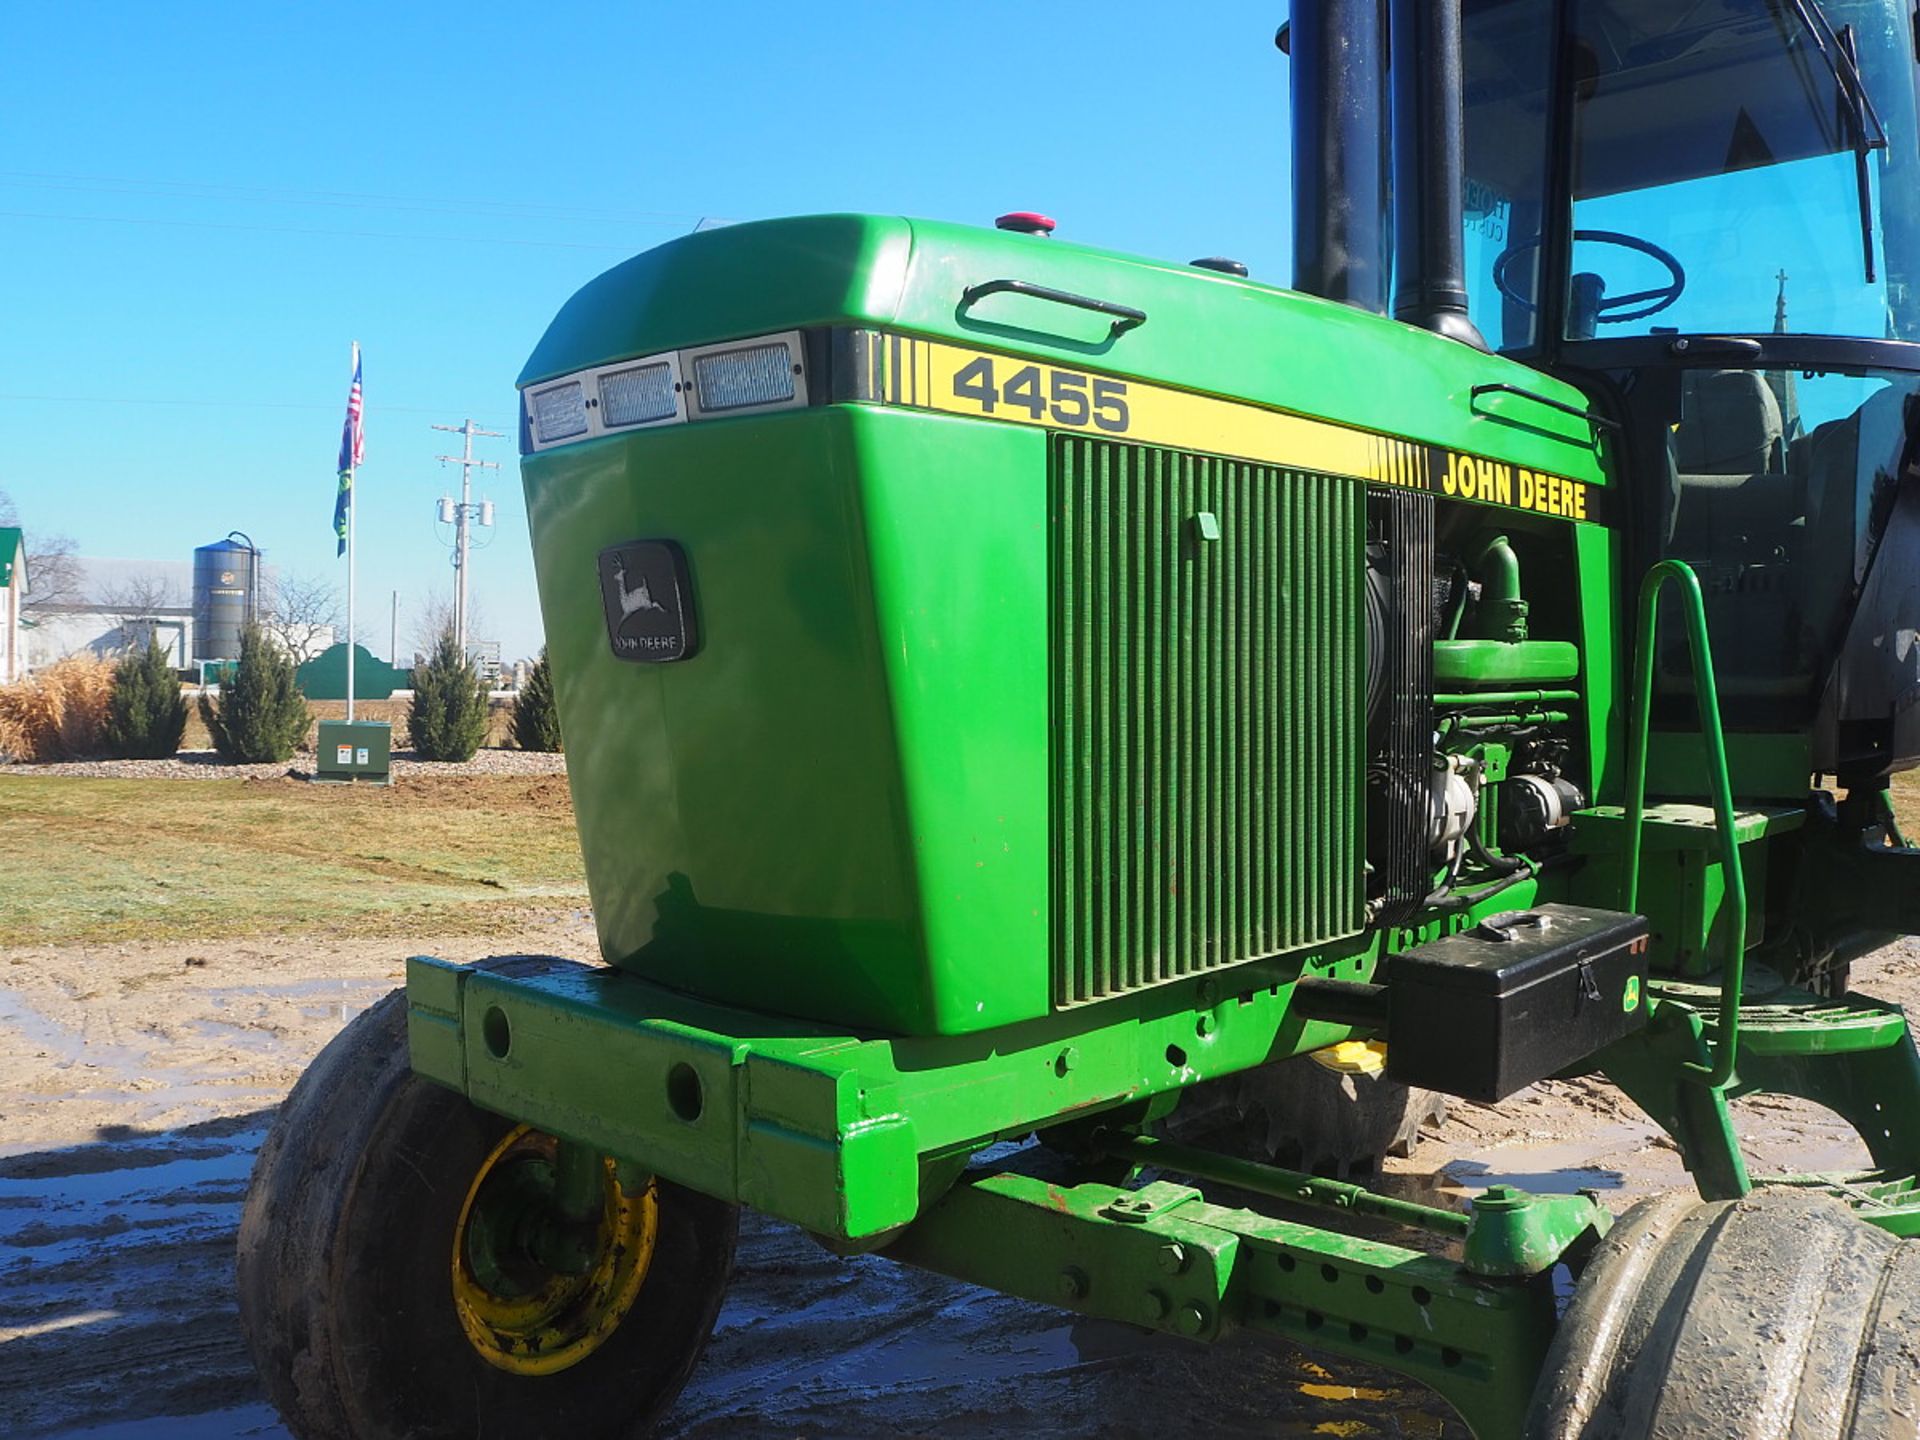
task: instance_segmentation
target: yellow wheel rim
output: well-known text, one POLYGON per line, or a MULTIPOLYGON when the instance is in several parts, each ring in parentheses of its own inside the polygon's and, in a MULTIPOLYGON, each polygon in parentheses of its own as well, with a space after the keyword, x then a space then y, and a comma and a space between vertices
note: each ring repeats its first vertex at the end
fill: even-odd
POLYGON ((519 1375, 551 1375, 580 1362, 600 1347, 626 1317, 648 1273, 656 1242, 658 1211, 657 1181, 630 1195, 621 1190, 613 1161, 604 1161, 603 1207, 592 1257, 583 1273, 573 1274, 550 1270, 518 1252, 505 1264, 489 1217, 503 1210, 511 1217, 516 1195, 536 1193, 543 1181, 550 1189, 558 1141, 523 1124, 505 1137, 486 1158, 470 1184, 453 1237, 451 1261, 452 1298, 464 1332, 478 1354, 495 1367, 519 1375))

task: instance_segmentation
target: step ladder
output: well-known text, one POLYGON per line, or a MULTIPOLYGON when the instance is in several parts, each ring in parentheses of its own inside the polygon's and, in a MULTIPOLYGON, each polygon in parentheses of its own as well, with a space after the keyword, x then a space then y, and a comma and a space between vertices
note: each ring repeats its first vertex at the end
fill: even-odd
POLYGON ((1661 977, 1650 982, 1647 1029, 1603 1055, 1603 1071, 1675 1138, 1704 1198, 1736 1198, 1753 1188, 1729 1110, 1729 1101, 1757 1092, 1798 1096, 1835 1112, 1858 1132, 1875 1165, 1863 1172, 1762 1177, 1762 1182, 1824 1189, 1852 1207, 1862 1219, 1900 1235, 1920 1234, 1920 1056, 1902 1011, 1859 994, 1830 999, 1746 971, 1746 891, 1739 846, 1776 821, 1762 813, 1744 814, 1735 810, 1698 576, 1683 561, 1663 560, 1650 569, 1640 590, 1627 792, 1618 823, 1624 824, 1623 910, 1638 911, 1639 865, 1646 831, 1653 830, 1656 844, 1719 848, 1725 881, 1721 963, 1717 977, 1689 980, 1661 977), (1669 816, 1646 804, 1645 783, 1659 592, 1672 581, 1682 601, 1712 801, 1713 827, 1704 827, 1705 815, 1669 816))
MULTIPOLYGON (((1783 984, 1763 995, 1746 997, 1739 1008, 1740 1057, 1738 1077, 1722 1094, 1727 1101, 1755 1093, 1793 1094, 1835 1111, 1860 1134, 1876 1164, 1868 1170, 1757 1176, 1751 1182, 1823 1189, 1853 1208, 1862 1219, 1901 1236, 1920 1234, 1920 1062, 1906 1018, 1899 1008, 1855 993, 1835 999, 1783 984)), ((1713 1047, 1720 1022, 1718 986, 1665 979, 1649 983, 1656 1013, 1666 1012, 1661 1025, 1670 1033, 1696 1030, 1703 1053, 1713 1047)), ((1730 1123, 1723 1133, 1698 1138, 1738 1151, 1730 1123)))

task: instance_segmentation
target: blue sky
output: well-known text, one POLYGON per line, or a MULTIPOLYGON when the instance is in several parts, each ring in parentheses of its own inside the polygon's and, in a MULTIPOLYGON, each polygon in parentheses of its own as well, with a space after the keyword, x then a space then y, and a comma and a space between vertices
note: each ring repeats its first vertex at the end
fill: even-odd
MULTIPOLYGON (((16 4, 6 7, 10 66, 0 116, 0 421, 8 434, 0 475, 29 528, 70 533, 82 554, 175 560, 236 528, 250 533, 279 567, 345 581, 329 529, 350 340, 364 345, 368 420, 360 521, 363 636, 384 653, 389 592, 400 591, 403 648, 412 611, 452 583, 433 503, 459 476, 433 459, 459 442, 428 427, 467 418, 513 432, 515 373, 554 310, 591 275, 700 222, 852 208, 986 223, 1008 208, 1043 209, 1060 220, 1060 237, 1177 259, 1232 254, 1276 282, 1287 277, 1286 63, 1270 43, 1285 0, 1192 7, 1159 4, 503 5, 16 4)), ((500 506, 493 545, 474 559, 477 631, 524 655, 541 642, 513 439, 480 442, 479 454, 502 463, 483 488, 500 506)))

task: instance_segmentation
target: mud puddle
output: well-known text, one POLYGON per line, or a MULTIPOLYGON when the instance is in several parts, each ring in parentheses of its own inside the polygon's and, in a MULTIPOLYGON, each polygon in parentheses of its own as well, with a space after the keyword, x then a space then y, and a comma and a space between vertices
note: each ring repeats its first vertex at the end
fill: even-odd
POLYGON ((135 1130, 79 1146, 0 1158, 0 1433, 32 1434, 82 1420, 141 1414, 189 1414, 250 1397, 252 1388, 231 1301, 232 1244, 246 1182, 268 1115, 259 1112, 156 1134, 135 1130))
POLYGON ((271 1407, 261 1403, 253 1405, 195 1415, 147 1418, 59 1432, 60 1440, 290 1440, 289 1432, 281 1425, 271 1407))
MULTIPOLYGON (((873 1258, 836 1259, 794 1229, 750 1214, 744 1218, 735 1280, 705 1359, 662 1434, 672 1440, 772 1440, 776 1436, 871 1440, 903 1436, 1064 1437, 1305 1436, 1465 1437, 1427 1393, 1384 1373, 1249 1344, 1203 1347, 1108 1322, 1086 1321, 873 1258)), ((231 1299, 231 1249, 247 1175, 270 1116, 259 1114, 160 1134, 134 1133, 98 1143, 0 1160, 0 1434, 79 1440, 220 1440, 285 1436, 252 1380, 231 1299)))

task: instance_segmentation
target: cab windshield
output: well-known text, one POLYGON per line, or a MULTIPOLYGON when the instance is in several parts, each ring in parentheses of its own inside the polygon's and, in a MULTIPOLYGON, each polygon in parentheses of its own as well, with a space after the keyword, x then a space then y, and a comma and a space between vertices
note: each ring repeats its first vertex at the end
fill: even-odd
MULTIPOLYGON (((1659 553, 1687 560, 1701 579, 1720 682, 1723 718, 1734 729, 1798 727, 1811 718, 1831 661, 1839 649, 1855 595, 1868 576, 1906 458, 1920 376, 1870 369, 1849 372, 1701 367, 1647 375, 1634 391, 1635 415, 1664 436, 1668 472, 1648 516, 1657 517, 1659 553)), ((1673 694, 1691 695, 1691 672, 1682 625, 1665 626, 1659 673, 1673 694)))
POLYGON ((1571 0, 1566 34, 1552 34, 1552 7, 1501 0, 1470 0, 1465 13, 1469 71, 1467 221, 1474 318, 1498 349, 1535 348, 1542 286, 1553 275, 1564 288, 1562 333, 1571 340, 1654 333, 1787 333, 1920 341, 1920 128, 1915 118, 1915 50, 1910 0, 1571 0), (1542 255, 1552 135, 1564 134, 1571 149, 1572 254, 1563 266, 1542 255), (1565 94, 1571 122, 1556 127, 1549 96, 1565 94))

